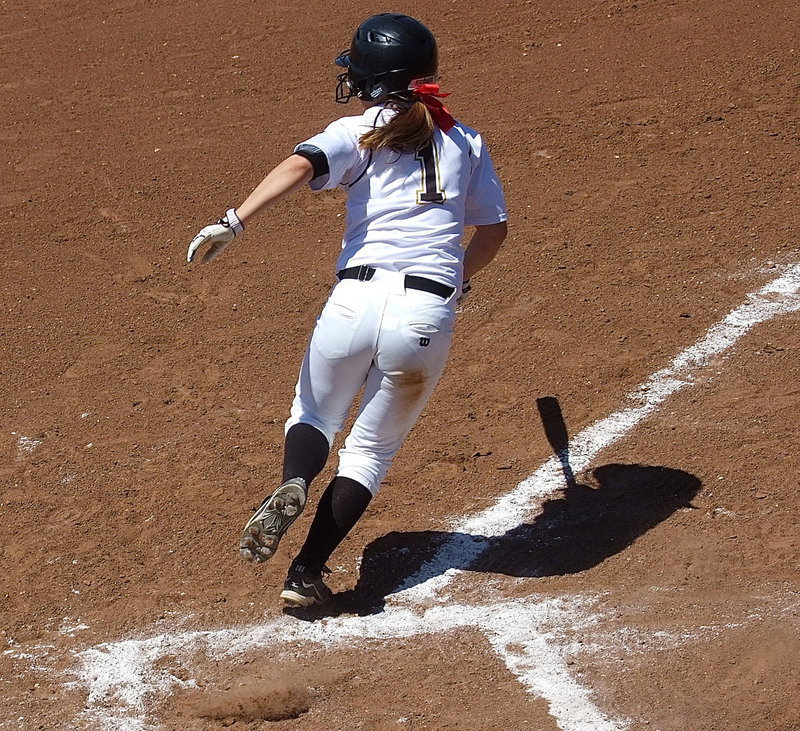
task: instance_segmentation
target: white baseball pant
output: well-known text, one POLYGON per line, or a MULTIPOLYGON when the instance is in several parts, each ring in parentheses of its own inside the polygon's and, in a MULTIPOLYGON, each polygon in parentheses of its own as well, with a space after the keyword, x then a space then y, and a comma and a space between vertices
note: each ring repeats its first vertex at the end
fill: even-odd
POLYGON ((425 406, 445 366, 452 338, 456 301, 455 294, 446 300, 435 294, 404 287, 404 274, 378 268, 370 281, 345 279, 336 284, 317 322, 304 358, 286 430, 298 423, 310 424, 322 432, 330 444, 342 427, 352 403, 363 385, 364 393, 358 414, 339 454, 338 475, 356 480, 376 495, 393 458, 425 406))

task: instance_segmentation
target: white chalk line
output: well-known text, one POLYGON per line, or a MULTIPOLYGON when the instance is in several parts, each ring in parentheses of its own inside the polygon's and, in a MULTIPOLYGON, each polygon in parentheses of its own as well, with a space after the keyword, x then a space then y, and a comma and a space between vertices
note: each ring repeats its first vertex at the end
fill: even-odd
MULTIPOLYGON (((694 384, 696 376, 714 358, 720 356, 755 326, 783 314, 800 310, 800 263, 786 269, 783 275, 747 297, 746 301, 709 329, 703 338, 680 354, 666 367, 656 372, 636 390, 625 397, 629 406, 587 427, 570 440, 569 454, 571 467, 576 473, 586 469, 602 450, 621 439, 678 391, 694 384)), ((540 508, 541 499, 560 490, 565 483, 560 459, 552 457, 535 472, 485 511, 465 518, 452 526, 455 533, 468 535, 499 536, 521 524, 540 508)), ((488 547, 487 542, 474 540, 458 535, 443 545, 436 555, 398 588, 395 598, 413 602, 430 601, 459 573, 470 566, 488 547)))
POLYGON ((78 654, 83 666, 82 680, 90 689, 88 701, 89 715, 101 722, 104 728, 147 728, 147 719, 143 711, 148 700, 155 695, 166 695, 174 689, 195 687, 194 681, 182 681, 167 670, 154 668, 154 662, 166 656, 188 656, 199 651, 219 659, 238 656, 255 648, 309 644, 329 646, 353 639, 370 640, 402 639, 422 634, 437 634, 463 628, 480 629, 527 689, 543 696, 557 695, 558 710, 574 718, 570 728, 582 731, 613 731, 626 727, 601 716, 590 702, 590 691, 571 680, 566 669, 566 658, 591 649, 588 645, 579 647, 569 640, 569 634, 597 621, 600 615, 590 611, 599 598, 594 596, 571 596, 567 598, 529 596, 525 598, 480 606, 438 605, 421 612, 406 606, 395 606, 378 615, 362 617, 340 617, 312 623, 280 618, 262 624, 239 628, 163 634, 140 640, 127 640, 99 645, 78 654))
MULTIPOLYGON (((78 653, 80 682, 89 690, 88 710, 108 728, 147 728, 146 703, 152 696, 184 681, 157 673, 152 664, 166 654, 180 654, 201 641, 214 648, 226 647, 231 655, 274 644, 312 642, 327 645, 355 638, 398 638, 420 633, 436 633, 466 626, 480 627, 508 667, 529 691, 545 699, 559 728, 569 731, 627 728, 627 721, 610 718, 592 703, 591 691, 577 681, 564 662, 564 652, 553 640, 553 631, 544 631, 542 617, 561 601, 560 626, 571 627, 585 619, 585 601, 578 596, 567 599, 528 599, 493 606, 467 607, 447 603, 442 590, 487 549, 487 542, 458 535, 441 546, 439 552, 390 596, 384 613, 365 617, 328 618, 311 624, 284 617, 255 627, 202 632, 166 634, 146 639, 105 643, 78 653), (108 710, 110 700, 121 705, 108 710), (422 612, 412 606, 430 606, 422 612)), ((748 296, 745 302, 708 330, 704 336, 625 398, 629 406, 587 427, 570 441, 570 462, 575 472, 585 469, 601 451, 622 438, 674 394, 694 384, 699 372, 728 350, 753 327, 781 315, 800 310, 800 264, 795 264, 766 286, 748 296)), ((459 533, 499 536, 515 527, 538 510, 542 499, 564 487, 560 460, 552 458, 487 510, 463 519, 452 527, 459 533)))
MULTIPOLYGON (((512 673, 531 694, 550 700, 550 711, 560 728, 578 731, 620 731, 629 725, 625 720, 604 717, 591 702, 591 691, 574 680, 567 663, 587 654, 604 658, 624 652, 627 658, 644 651, 663 650, 717 638, 722 632, 752 623, 760 624, 767 616, 780 617, 793 608, 794 596, 760 597, 764 607, 736 621, 730 622, 724 607, 713 609, 718 622, 687 630, 646 630, 626 626, 604 631, 599 625, 620 622, 620 606, 615 603, 605 610, 597 606, 611 594, 552 596, 535 595, 478 606, 455 604, 434 606, 424 611, 397 605, 378 615, 362 617, 341 617, 311 624, 279 618, 258 625, 209 631, 170 632, 143 639, 105 643, 79 653, 84 670, 81 687, 91 687, 85 717, 105 729, 151 729, 145 710, 147 702, 157 696, 165 697, 176 689, 196 689, 197 681, 181 679, 173 673, 186 668, 198 652, 218 661, 239 656, 256 649, 273 648, 272 661, 283 647, 291 646, 293 655, 305 644, 326 648, 351 640, 392 640, 469 628, 481 631, 512 673), (154 665, 164 657, 173 658, 168 669, 154 665)), ((624 607, 626 615, 653 612, 648 602, 640 606, 624 607)))

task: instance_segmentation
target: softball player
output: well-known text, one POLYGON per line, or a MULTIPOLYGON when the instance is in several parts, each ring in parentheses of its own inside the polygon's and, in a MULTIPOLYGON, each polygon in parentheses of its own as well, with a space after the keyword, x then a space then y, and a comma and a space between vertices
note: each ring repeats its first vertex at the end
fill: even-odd
POLYGON ((336 269, 338 281, 318 319, 303 360, 285 436, 283 481, 247 522, 239 545, 246 560, 261 562, 273 556, 283 535, 305 508, 308 486, 324 467, 332 443, 361 387, 365 390, 355 422, 340 451, 337 473, 322 495, 307 538, 289 570, 281 597, 289 606, 311 606, 332 596, 322 577, 331 554, 361 516, 381 484, 393 458, 427 402, 443 370, 451 342, 456 303, 469 278, 493 259, 506 235, 506 212, 502 188, 480 134, 454 120, 439 100, 436 43, 428 28, 406 15, 380 14, 367 19, 357 29, 350 48, 335 60, 345 70, 337 77, 336 102, 347 102, 353 95, 363 103, 362 113, 333 121, 325 130, 297 146, 292 155, 275 167, 238 209, 229 209, 219 223, 203 228, 189 245, 188 262, 207 244, 203 262, 211 261, 240 233, 251 218, 307 183, 314 190, 341 188, 348 192, 346 229, 336 269), (477 227, 466 248, 461 244, 465 226, 477 227))

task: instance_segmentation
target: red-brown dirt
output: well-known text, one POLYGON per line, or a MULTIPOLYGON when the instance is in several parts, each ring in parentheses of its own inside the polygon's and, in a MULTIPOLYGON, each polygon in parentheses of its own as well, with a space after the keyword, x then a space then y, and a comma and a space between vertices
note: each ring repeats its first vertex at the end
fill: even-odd
MULTIPOLYGON (((121 699, 89 697, 75 653, 108 642, 180 631, 286 625, 299 639, 231 653, 196 651, 154 658, 153 670, 174 675, 172 692, 152 694, 137 717, 148 728, 556 728, 558 719, 541 694, 525 689, 479 627, 324 645, 303 639, 327 624, 282 615, 277 596, 289 559, 302 541, 311 511, 292 529, 274 562, 258 568, 241 562, 236 548, 241 527, 279 473, 283 428, 306 339, 330 285, 342 227, 340 195, 302 191, 257 222, 212 266, 185 265, 185 249, 194 232, 243 198, 297 143, 349 109, 333 104, 334 58, 361 19, 383 8, 367 2, 202 3, 131 0, 105 7, 82 0, 37 6, 12 0, 2 3, 2 250, 1 296, 0 551, 0 729, 101 728, 121 699)), ((556 398, 570 437, 624 406, 626 396, 766 283, 797 262, 800 15, 796 1, 510 0, 487 6, 460 0, 412 1, 391 8, 424 19, 439 38, 443 82, 453 114, 484 133, 506 188, 511 236, 464 306, 447 372, 369 511, 333 558, 334 615, 379 622, 386 596, 447 538, 453 517, 479 513, 537 469, 552 454, 536 399, 556 398)), ((547 499, 538 516, 454 580, 448 601, 466 607, 537 597, 588 601, 590 623, 563 629, 586 649, 569 654, 567 671, 604 715, 631 729, 800 729, 798 656, 799 316, 796 310, 756 326, 681 391, 547 499)), ((136 728, 133 715, 115 727, 136 728)))

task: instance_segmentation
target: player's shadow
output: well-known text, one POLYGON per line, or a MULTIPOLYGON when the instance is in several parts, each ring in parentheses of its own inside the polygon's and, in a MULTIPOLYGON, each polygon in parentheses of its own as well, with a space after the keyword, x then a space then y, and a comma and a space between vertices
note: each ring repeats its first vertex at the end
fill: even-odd
POLYGON ((629 546, 640 536, 680 509, 690 506, 702 483, 698 478, 682 470, 637 464, 607 464, 580 475, 580 482, 572 472, 560 408, 552 412, 540 401, 540 410, 549 440, 560 460, 566 487, 545 502, 536 518, 495 537, 444 531, 391 532, 371 542, 364 550, 359 579, 354 589, 336 594, 319 617, 345 613, 370 614, 382 611, 387 596, 400 588, 407 589, 452 569, 499 574, 516 577, 542 577, 574 574, 590 569, 629 546))

